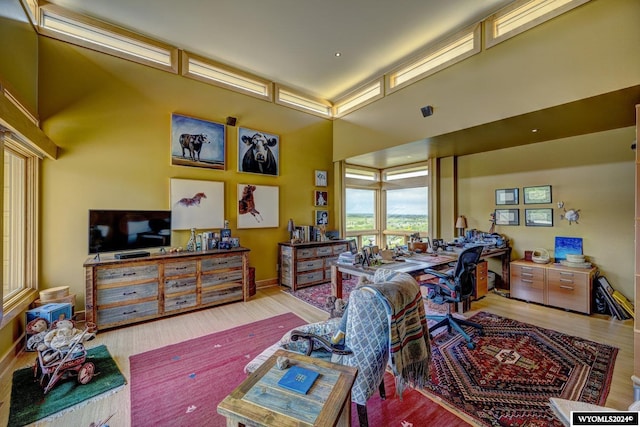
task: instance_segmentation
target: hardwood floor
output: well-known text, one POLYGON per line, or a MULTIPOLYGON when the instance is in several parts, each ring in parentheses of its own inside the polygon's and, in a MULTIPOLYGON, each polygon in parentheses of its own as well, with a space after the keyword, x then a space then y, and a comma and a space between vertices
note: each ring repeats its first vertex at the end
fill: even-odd
MULTIPOLYGON (((129 380, 129 356, 135 354, 288 312, 292 312, 310 322, 327 319, 327 314, 281 291, 278 286, 258 290, 257 294, 250 302, 226 305, 114 330, 99 332, 95 340, 90 342, 89 347, 101 344, 106 345, 125 377, 129 380)), ((616 361, 611 388, 607 401, 607 406, 618 409, 626 409, 633 401, 633 392, 630 378, 633 370, 633 324, 631 320, 621 322, 602 315, 587 316, 510 299, 491 293, 484 298, 471 304, 473 309, 465 314, 471 315, 478 311, 485 311, 618 347, 619 351, 616 361)), ((111 417, 107 423, 113 427, 130 425, 129 385, 116 393, 45 423, 36 423, 35 426, 88 426, 111 417)), ((0 375, 0 425, 7 425, 11 390, 11 378, 13 370, 31 366, 35 358, 35 353, 22 353, 8 370, 0 375)))

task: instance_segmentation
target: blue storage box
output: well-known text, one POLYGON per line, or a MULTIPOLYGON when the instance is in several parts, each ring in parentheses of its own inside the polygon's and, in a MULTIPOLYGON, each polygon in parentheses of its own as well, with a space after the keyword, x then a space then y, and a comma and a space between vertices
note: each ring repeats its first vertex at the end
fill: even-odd
POLYGON ((45 335, 52 327, 53 322, 59 320, 72 318, 72 305, 69 303, 51 303, 26 311, 26 335, 25 351, 37 351, 37 345, 43 341, 45 335))

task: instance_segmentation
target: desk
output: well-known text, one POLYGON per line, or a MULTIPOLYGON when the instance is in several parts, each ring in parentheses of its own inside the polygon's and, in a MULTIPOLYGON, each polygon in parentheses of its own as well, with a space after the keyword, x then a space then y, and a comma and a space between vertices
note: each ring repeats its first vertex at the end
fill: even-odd
MULTIPOLYGON (((460 251, 446 252, 441 252, 436 256, 426 254, 414 255, 405 262, 401 262, 390 264, 384 264, 378 267, 364 267, 357 265, 342 264, 336 263, 331 268, 331 275, 332 295, 338 298, 342 298, 342 278, 343 274, 347 274, 358 276, 373 275, 376 268, 389 268, 411 274, 422 273, 424 269, 441 267, 457 260, 458 253, 464 249, 460 247, 460 251)), ((494 248, 483 251, 482 258, 500 257, 502 266, 502 282, 496 281, 496 288, 510 292, 510 277, 511 247, 504 248, 494 248)))
POLYGON ((415 256, 402 261, 384 264, 373 267, 347 264, 335 263, 331 268, 332 281, 331 279, 332 295, 338 298, 342 298, 342 284, 343 274, 348 274, 359 277, 371 275, 375 274, 375 271, 380 268, 391 269, 395 271, 408 273, 413 275, 418 273, 422 274, 424 269, 431 268, 435 268, 446 265, 451 262, 455 262, 457 258, 450 256, 437 256, 423 255, 419 257, 415 256))
POLYGON ((357 368, 335 364, 280 349, 252 374, 218 405, 217 412, 226 417, 228 427, 241 425, 265 427, 338 426, 344 427, 350 425, 351 413, 351 389, 357 374, 357 368), (287 371, 278 369, 275 365, 278 356, 285 356, 290 359, 290 364, 310 369, 321 373, 306 396, 280 387, 276 384, 287 371))

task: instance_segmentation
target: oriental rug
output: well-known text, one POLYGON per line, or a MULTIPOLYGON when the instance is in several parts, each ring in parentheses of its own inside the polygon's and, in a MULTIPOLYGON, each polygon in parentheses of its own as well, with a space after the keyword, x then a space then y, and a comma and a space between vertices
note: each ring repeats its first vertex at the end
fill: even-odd
POLYGON ((614 364, 617 354, 617 348, 480 311, 469 319, 484 325, 484 337, 471 330, 477 346, 474 350, 468 349, 464 340, 459 334, 447 334, 446 329, 432 341, 433 354, 430 385, 424 388, 424 392, 481 424, 488 426, 562 426, 549 405, 549 397, 557 397, 600 405, 604 405, 609 391, 614 364))
MULTIPOLYGON (((8 426, 23 426, 36 421, 59 416, 78 407, 115 392, 124 387, 127 382, 104 344, 87 350, 86 362, 92 362, 95 366, 95 375, 88 384, 80 385, 75 378, 62 379, 45 395, 38 381, 34 380, 34 370, 30 367, 14 371, 13 378, 8 426)), ((34 359, 38 356, 34 352, 34 359)))
MULTIPOLYGON (((244 366, 265 348, 278 341, 288 330, 307 323, 293 314, 289 313, 136 355, 130 356, 131 426, 172 426, 206 427, 226 426, 226 419, 217 413, 217 405, 245 379, 244 366)), ((402 400, 395 396, 394 379, 389 373, 385 377, 387 400, 382 400, 377 393, 367 402, 368 419, 371 426, 419 426, 430 419, 432 425, 446 425, 450 427, 461 427, 470 425, 416 390, 405 390, 402 400)), ((352 404, 352 425, 358 425, 356 407, 352 404)))

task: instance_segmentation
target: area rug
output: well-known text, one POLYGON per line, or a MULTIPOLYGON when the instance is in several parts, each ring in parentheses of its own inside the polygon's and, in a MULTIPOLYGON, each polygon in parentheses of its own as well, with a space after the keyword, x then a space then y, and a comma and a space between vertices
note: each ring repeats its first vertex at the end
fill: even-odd
POLYGON ((474 350, 468 349, 464 340, 459 334, 447 334, 446 329, 432 341, 433 358, 431 372, 431 383, 425 388, 424 392, 485 426, 563 426, 549 406, 549 397, 557 397, 600 405, 604 404, 610 388, 611 378, 618 349, 585 339, 575 337, 484 312, 480 312, 469 319, 484 325, 484 336, 471 332, 477 345, 474 350))
MULTIPOLYGON (((23 426, 46 418, 59 416, 80 406, 117 391, 125 385, 126 381, 115 362, 104 344, 87 350, 87 362, 95 363, 96 373, 89 383, 82 385, 73 378, 61 380, 44 396, 43 389, 34 379, 34 373, 32 368, 24 368, 14 372, 13 378, 8 426, 23 426)), ((34 361, 37 356, 34 352, 34 361)))
MULTIPOLYGON (((265 348, 277 341, 286 331, 305 323, 301 318, 289 313, 136 355, 130 357, 131 387, 131 426, 175 426, 206 427, 226 426, 226 419, 217 413, 217 405, 245 379, 244 366, 265 348)), ((423 420, 442 420, 447 426, 460 427, 469 425, 446 409, 414 390, 406 390, 401 401, 395 394, 393 377, 387 373, 385 377, 387 400, 382 400, 377 393, 367 402, 368 416, 371 426, 420 426, 423 420)), ((358 425, 356 407, 352 404, 352 425, 358 425)))

